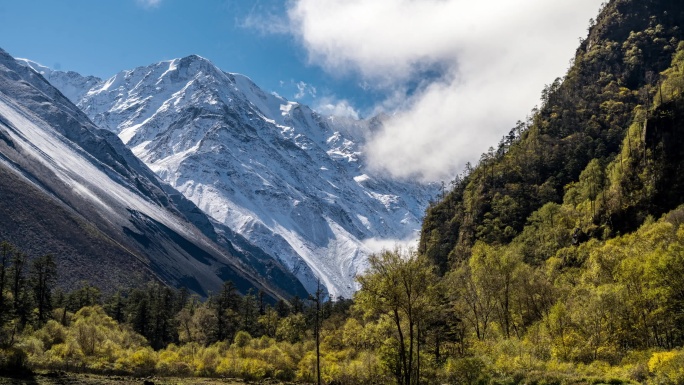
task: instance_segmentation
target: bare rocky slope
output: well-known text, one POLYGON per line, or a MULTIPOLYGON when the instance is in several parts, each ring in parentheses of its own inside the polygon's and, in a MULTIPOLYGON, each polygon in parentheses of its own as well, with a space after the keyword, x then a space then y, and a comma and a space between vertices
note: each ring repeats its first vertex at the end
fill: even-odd
POLYGON ((0 239, 10 241, 31 255, 50 253, 56 257, 63 285, 72 286, 85 279, 107 290, 154 279, 176 287, 184 286, 201 295, 217 291, 225 280, 233 280, 243 293, 250 289, 262 290, 273 299, 307 294, 299 282, 276 261, 235 234, 216 231, 209 219, 195 205, 162 181, 111 132, 97 128, 82 111, 36 72, 17 62, 8 54, 0 49, 0 207, 0 239), (239 241, 231 244, 230 236, 239 241))

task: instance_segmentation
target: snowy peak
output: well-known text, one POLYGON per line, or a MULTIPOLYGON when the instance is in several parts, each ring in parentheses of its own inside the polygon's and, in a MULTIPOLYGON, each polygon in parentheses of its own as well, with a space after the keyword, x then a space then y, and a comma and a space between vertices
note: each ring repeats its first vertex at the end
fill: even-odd
POLYGON ((101 82, 101 79, 93 76, 83 76, 75 72, 71 71, 66 72, 53 70, 45 66, 27 59, 16 59, 19 63, 32 69, 43 76, 46 80, 66 96, 70 101, 79 100, 83 97, 83 93, 92 87, 101 82))
POLYGON ((175 59, 171 61, 176 69, 178 76, 183 77, 193 77, 199 74, 211 75, 216 76, 223 72, 208 60, 200 56, 193 54, 179 59, 175 59))
MULTIPOLYGON (((145 275, 141 279, 157 279, 174 286, 184 286, 201 295, 218 290, 225 279, 232 279, 243 292, 251 288, 263 290, 274 299, 305 293, 302 286, 277 262, 236 234, 220 226, 215 229, 209 218, 191 202, 163 182, 112 133, 94 126, 87 116, 24 61, 20 64, 0 49, 0 172, 3 182, 0 186, 0 212, 0 239, 31 247, 39 253, 55 253, 61 264, 68 266, 72 279, 97 279, 97 283, 107 286, 131 280, 135 274, 145 275)), ((56 71, 52 79, 64 79, 56 71)))
POLYGON ((331 295, 350 297, 356 289, 355 275, 364 270, 373 245, 384 244, 391 247, 396 240, 416 239, 423 214, 435 187, 393 179, 366 169, 363 148, 365 135, 382 123, 380 119, 356 120, 319 115, 306 106, 263 91, 246 76, 221 71, 206 59, 194 55, 122 72, 83 91, 76 103, 93 121, 117 134, 126 145, 160 177, 179 191, 216 221, 242 235, 281 261, 310 291, 314 291, 318 278, 324 283, 331 295))

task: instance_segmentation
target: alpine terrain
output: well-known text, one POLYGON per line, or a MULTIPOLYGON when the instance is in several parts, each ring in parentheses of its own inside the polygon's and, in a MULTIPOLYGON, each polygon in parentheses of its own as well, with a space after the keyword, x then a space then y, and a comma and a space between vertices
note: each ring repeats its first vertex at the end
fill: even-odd
POLYGON ((262 290, 273 299, 307 294, 299 282, 276 261, 237 235, 223 230, 217 233, 209 219, 191 202, 163 182, 110 132, 98 128, 73 104, 36 72, 20 64, 4 51, 0 50, 0 207, 0 239, 19 245, 32 255, 52 253, 61 271, 69 271, 68 276, 61 277, 62 285, 69 287, 85 279, 109 291, 153 279, 178 287, 183 286, 202 296, 219 291, 225 280, 231 280, 243 292, 251 289, 262 290))
POLYGON ((378 243, 392 247, 398 241, 416 239, 424 211, 435 190, 434 186, 390 179, 367 170, 363 154, 364 136, 382 124, 381 119, 358 120, 320 115, 306 106, 263 91, 245 76, 223 72, 206 59, 193 55, 119 73, 107 80, 81 76, 73 72, 54 71, 27 60, 26 64, 39 72, 78 106, 98 125, 113 132, 162 179, 178 190, 216 221, 242 235, 268 253, 276 257, 295 274, 310 292, 315 292, 318 278, 332 296, 350 297, 358 289, 354 277, 365 269, 368 255, 378 243))

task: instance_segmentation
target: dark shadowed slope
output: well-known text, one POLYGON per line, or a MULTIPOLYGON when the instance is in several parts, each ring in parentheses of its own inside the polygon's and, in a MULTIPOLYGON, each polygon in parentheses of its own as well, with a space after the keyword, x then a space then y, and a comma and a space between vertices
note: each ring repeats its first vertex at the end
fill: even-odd
POLYGON ((64 273, 62 279, 66 286, 85 279, 106 288, 155 278, 173 286, 185 286, 202 295, 217 290, 225 279, 232 279, 243 293, 250 288, 264 291, 274 298, 306 293, 300 283, 275 261, 257 249, 234 248, 223 233, 218 235, 206 216, 193 204, 161 181, 123 145, 116 135, 94 126, 83 113, 38 74, 19 64, 5 52, 0 51, 0 239, 7 239, 32 254, 54 253, 64 273))

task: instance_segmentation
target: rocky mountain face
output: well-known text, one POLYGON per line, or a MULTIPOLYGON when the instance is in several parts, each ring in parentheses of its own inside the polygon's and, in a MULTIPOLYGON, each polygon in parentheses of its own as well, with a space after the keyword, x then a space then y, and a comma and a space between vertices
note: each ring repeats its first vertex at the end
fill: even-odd
MULTIPOLYGON (((83 112, 36 72, 19 63, 4 51, 0 50, 0 207, 0 239, 7 240, 32 255, 50 253, 54 255, 61 273, 60 281, 68 288, 85 279, 107 291, 153 279, 178 287, 183 286, 201 295, 217 292, 225 280, 233 280, 243 293, 250 289, 262 290, 273 299, 307 294, 299 282, 276 261, 235 234, 215 229, 209 218, 191 202, 161 180, 124 145, 116 135, 96 127, 83 112)), ((96 83, 94 78, 82 78, 67 72, 66 77, 83 80, 83 86, 96 83)))
POLYGON ((361 121, 319 115, 306 106, 263 91, 245 76, 223 72, 206 59, 194 55, 121 72, 106 80, 50 70, 26 60, 27 65, 40 72, 87 114, 96 124, 117 134, 127 146, 161 178, 179 191, 224 228, 233 230, 280 260, 312 292, 319 278, 332 296, 350 297, 356 289, 355 275, 365 268, 367 256, 379 243, 391 247, 398 241, 416 238, 424 211, 437 188, 408 181, 393 180, 367 170, 363 154, 364 136, 383 122, 379 118, 361 121))

